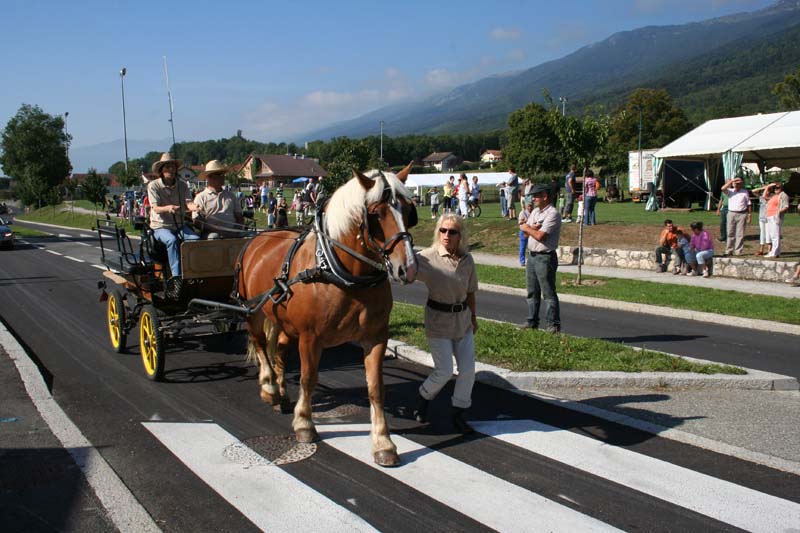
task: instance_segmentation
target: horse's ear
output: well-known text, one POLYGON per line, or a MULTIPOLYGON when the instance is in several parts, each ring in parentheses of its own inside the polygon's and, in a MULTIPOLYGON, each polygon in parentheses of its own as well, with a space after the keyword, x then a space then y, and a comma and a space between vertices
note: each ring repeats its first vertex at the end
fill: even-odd
POLYGON ((408 165, 399 172, 396 175, 399 180, 403 183, 405 183, 412 167, 413 163, 413 161, 411 161, 408 165))
POLYGON ((371 189, 376 184, 376 180, 373 180, 360 172, 354 169, 353 170, 353 175, 357 178, 364 189, 367 190, 371 189))

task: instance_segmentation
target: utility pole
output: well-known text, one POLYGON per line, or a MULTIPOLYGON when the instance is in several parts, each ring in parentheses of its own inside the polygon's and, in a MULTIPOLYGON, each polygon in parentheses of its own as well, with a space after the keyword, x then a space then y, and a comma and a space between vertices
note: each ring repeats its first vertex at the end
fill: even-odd
POLYGON ((120 71, 121 88, 122 96, 123 125, 124 131, 124 139, 125 159, 125 163, 126 179, 128 175, 128 152, 127 139, 126 116, 125 108, 124 85, 124 78, 126 74, 126 68, 123 67, 120 71))
POLYGON ((383 134, 384 122, 382 119, 380 122, 379 120, 380 130, 380 158, 382 162, 383 160, 383 134))
MULTIPOLYGON (((167 64, 167 57, 163 56, 166 85, 168 95, 169 105, 169 120, 171 127, 172 139, 172 143, 173 150, 176 144, 174 129, 173 112, 173 101, 170 88, 169 81, 168 69, 167 64)), ((172 153, 173 157, 177 157, 177 153, 172 153)))

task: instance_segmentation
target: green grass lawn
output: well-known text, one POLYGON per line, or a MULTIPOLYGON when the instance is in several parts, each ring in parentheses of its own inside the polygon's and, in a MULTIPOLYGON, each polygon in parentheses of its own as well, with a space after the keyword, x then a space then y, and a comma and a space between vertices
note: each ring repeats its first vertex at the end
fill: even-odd
MULTIPOLYGON (((677 372, 745 374, 744 370, 726 365, 700 364, 688 361, 682 358, 645 350, 635 350, 622 344, 602 340, 574 337, 562 334, 554 335, 539 331, 520 331, 515 325, 479 319, 479 329, 476 335, 476 357, 479 361, 515 371, 570 371, 677 372)), ((425 350, 429 350, 423 326, 424 320, 423 309, 419 306, 395 302, 390 320, 390 337, 425 350)))
MULTIPOLYGON (((52 207, 45 207, 41 209, 32 211, 28 214, 16 216, 20 220, 38 222, 90 230, 96 226, 96 220, 105 218, 105 213, 99 210, 97 215, 71 211, 66 205, 62 204, 60 206, 52 207)), ((116 221, 119 225, 129 231, 135 231, 125 220, 112 216, 112 220, 116 221)))
MULTIPOLYGON (((800 301, 795 299, 678 285, 663 284, 616 278, 590 277, 582 276, 583 280, 594 279, 604 281, 599 285, 562 285, 563 281, 573 281, 577 276, 572 274, 557 273, 558 293, 571 294, 668 307, 714 313, 738 317, 768 320, 793 324, 800 324, 800 301)), ((525 289, 525 269, 485 265, 476 265, 478 278, 481 282, 525 289)))

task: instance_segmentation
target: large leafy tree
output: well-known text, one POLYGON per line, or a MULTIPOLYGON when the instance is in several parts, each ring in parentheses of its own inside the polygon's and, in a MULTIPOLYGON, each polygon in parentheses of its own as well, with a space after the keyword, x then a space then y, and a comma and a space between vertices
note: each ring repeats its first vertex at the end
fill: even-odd
POLYGON ((67 155, 67 146, 71 137, 64 130, 64 121, 62 117, 49 115, 37 106, 23 104, 15 116, 10 119, 2 133, 2 154, 0 160, 6 174, 19 181, 19 194, 24 203, 31 204, 44 201, 45 192, 57 185, 70 174, 72 168, 67 155))
POLYGON ((773 93, 779 97, 782 108, 789 110, 795 110, 800 109, 800 67, 796 72, 788 74, 783 81, 776 84, 773 88, 773 93))
POLYGON ((549 110, 537 103, 531 103, 526 106, 512 113, 509 117, 508 139, 503 148, 504 158, 513 166, 518 173, 524 176, 532 176, 546 172, 562 170, 567 166, 567 153, 557 131, 560 115, 554 107, 549 110))
POLYGON ((639 134, 641 122, 641 148, 657 148, 662 147, 689 131, 692 127, 683 110, 674 105, 670 96, 665 90, 641 88, 632 92, 627 101, 613 116, 609 138, 609 166, 616 171, 624 171, 627 167, 627 151, 639 149, 639 134))
POLYGON ((325 187, 329 195, 336 189, 351 178, 353 169, 362 171, 368 169, 370 161, 374 158, 377 159, 373 153, 368 143, 362 140, 354 140, 344 137, 332 139, 330 143, 332 147, 331 153, 337 154, 330 161, 326 167, 330 176, 326 179, 325 187))

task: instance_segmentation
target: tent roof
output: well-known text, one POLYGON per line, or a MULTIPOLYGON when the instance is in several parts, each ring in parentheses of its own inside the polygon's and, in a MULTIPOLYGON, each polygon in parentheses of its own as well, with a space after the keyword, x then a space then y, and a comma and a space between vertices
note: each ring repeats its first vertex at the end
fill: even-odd
POLYGON ((729 150, 743 153, 744 161, 758 161, 765 160, 772 166, 794 166, 800 163, 800 111, 711 120, 684 135, 658 151, 654 156, 663 159, 704 160, 710 158, 717 158, 729 150))

